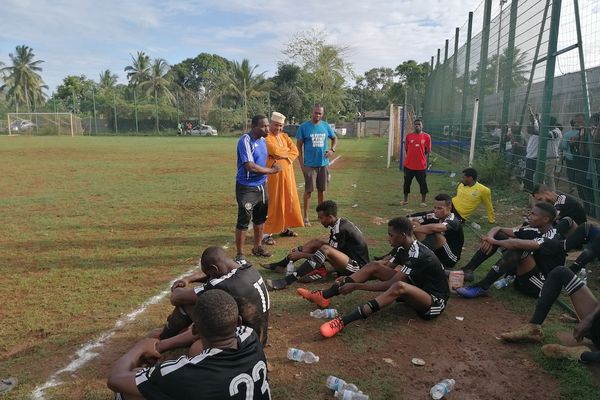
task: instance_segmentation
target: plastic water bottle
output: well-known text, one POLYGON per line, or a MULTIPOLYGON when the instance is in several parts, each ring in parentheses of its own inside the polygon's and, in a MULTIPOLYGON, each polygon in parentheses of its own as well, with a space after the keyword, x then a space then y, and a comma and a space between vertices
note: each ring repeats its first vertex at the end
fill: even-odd
POLYGON ((475 228, 473 229, 481 230, 481 226, 475 222, 472 222, 471 225, 471 227, 475 228))
POLYGON ((333 376, 328 376, 327 381, 326 379, 326 384, 328 388, 335 391, 340 392, 347 390, 359 393, 362 393, 357 386, 351 383, 346 383, 343 379, 333 376))
POLYGON ((337 317, 339 312, 335 309, 327 308, 329 309, 317 309, 313 311, 310 312, 310 316, 311 316, 315 318, 325 318, 332 319, 337 317))
POLYGON ((432 399, 439 400, 446 396, 454 387, 455 383, 455 379, 445 379, 439 383, 435 385, 431 388, 430 392, 432 399))
POLYGON ((287 265, 286 270, 286 275, 290 275, 294 273, 295 271, 294 262, 291 260, 290 260, 287 265))
POLYGON ((587 284, 588 272, 585 268, 583 268, 579 271, 578 276, 578 278, 584 282, 586 284, 587 284))
POLYGON ((502 289, 509 286, 515 279, 515 276, 510 275, 508 276, 507 276, 498 280, 493 284, 496 289, 502 289))
POLYGON ((293 348, 289 348, 287 355, 290 360, 299 362, 303 362, 309 364, 315 363, 319 361, 319 357, 314 354, 315 353, 310 352, 306 352, 300 349, 293 348))
POLYGON ((368 400, 369 396, 362 393, 352 391, 348 390, 345 390, 341 391, 336 391, 333 396, 337 399, 348 400, 368 400))

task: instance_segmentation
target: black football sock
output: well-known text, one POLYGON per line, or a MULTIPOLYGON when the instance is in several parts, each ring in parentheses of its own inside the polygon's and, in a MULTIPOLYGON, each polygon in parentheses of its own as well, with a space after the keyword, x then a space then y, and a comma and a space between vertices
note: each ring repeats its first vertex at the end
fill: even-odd
POLYGON ((281 260, 276 262, 270 263, 270 265, 277 267, 286 267, 290 260, 287 255, 286 257, 281 260))
POLYGON ((326 258, 325 254, 319 250, 310 257, 310 258, 303 262, 300 266, 293 274, 287 275, 284 279, 288 285, 293 283, 302 277, 306 275, 315 269, 322 266, 325 262, 326 258))
POLYGON ((544 283, 533 314, 530 320, 530 323, 535 324, 542 324, 554 303, 560 294, 561 290, 564 286, 566 294, 571 295, 585 285, 569 268, 563 267, 555 267, 548 275, 544 283))
POLYGON ((584 249, 581 253, 569 268, 572 272, 577 273, 583 268, 590 262, 594 260, 596 258, 596 254, 592 251, 589 249, 584 249))
POLYGON ((335 296, 339 295, 339 287, 346 283, 350 283, 354 282, 352 278, 350 277, 344 277, 344 278, 341 282, 337 282, 333 284, 330 288, 323 290, 322 293, 323 297, 327 299, 335 296))
POLYGON ((379 306, 376 300, 373 299, 366 303, 360 306, 355 310, 349 314, 345 315, 342 319, 344 325, 348 325, 350 323, 360 319, 365 319, 372 314, 379 311, 379 306))
POLYGON ((495 251, 492 251, 489 255, 478 249, 469 261, 462 269, 463 270, 469 270, 473 271, 479 267, 482 263, 488 259, 494 254, 495 254, 495 251))
POLYGON ((586 351, 582 353, 580 357, 581 361, 588 362, 600 362, 600 351, 586 351))

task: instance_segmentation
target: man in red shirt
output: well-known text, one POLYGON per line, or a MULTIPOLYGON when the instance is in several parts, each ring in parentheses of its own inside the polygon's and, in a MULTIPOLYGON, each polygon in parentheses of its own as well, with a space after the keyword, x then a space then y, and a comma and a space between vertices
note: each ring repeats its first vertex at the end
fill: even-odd
POLYGON ((414 120, 414 132, 407 135, 405 139, 405 144, 404 148, 405 152, 404 165, 404 200, 401 205, 408 205, 408 197, 410 192, 410 188, 413 178, 416 178, 420 186, 421 200, 421 206, 427 206, 426 201, 426 196, 428 189, 426 179, 427 161, 426 157, 431 151, 431 139, 430 135, 422 131, 423 127, 423 122, 419 119, 414 120))

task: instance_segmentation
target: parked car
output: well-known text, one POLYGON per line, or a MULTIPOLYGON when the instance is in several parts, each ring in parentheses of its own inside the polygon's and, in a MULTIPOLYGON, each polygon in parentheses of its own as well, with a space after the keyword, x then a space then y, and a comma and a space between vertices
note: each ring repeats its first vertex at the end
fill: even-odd
POLYGON ((10 127, 10 131, 13 132, 20 132, 27 131, 35 127, 36 126, 32 121, 28 120, 18 119, 11 123, 10 127))
POLYGON ((202 124, 195 127, 191 130, 191 134, 193 135, 208 136, 216 136, 219 134, 218 133, 217 129, 212 126, 202 124))
POLYGON ((291 125, 286 125, 283 127, 283 131, 288 134, 289 137, 295 137, 297 130, 299 126, 298 124, 289 124, 291 125))

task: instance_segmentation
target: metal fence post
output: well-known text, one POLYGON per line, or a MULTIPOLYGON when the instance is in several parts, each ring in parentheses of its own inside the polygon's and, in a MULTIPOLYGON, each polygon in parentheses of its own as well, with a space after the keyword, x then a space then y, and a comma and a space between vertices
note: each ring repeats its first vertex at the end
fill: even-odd
MULTIPOLYGON (((508 122, 510 102, 511 93, 513 85, 514 48, 517 18, 518 0, 513 0, 511 4, 509 34, 506 56, 504 76, 503 93, 503 102, 501 119, 500 123, 502 129, 500 145, 500 152, 504 154, 506 146, 506 136, 508 128, 508 122)), ((498 60, 498 66, 500 65, 498 60)))
POLYGON ((469 71, 470 65, 471 40, 472 32, 473 16, 473 12, 469 12, 468 21, 468 26, 466 42, 465 63, 464 73, 463 80, 463 87, 461 111, 460 128, 460 132, 461 136, 464 131, 467 108, 467 100, 470 95, 470 75, 469 71))
MULTIPOLYGON (((485 98, 486 90, 485 86, 487 75, 488 52, 489 48, 490 25, 492 0, 485 0, 484 9, 481 49, 479 67, 479 102, 478 121, 478 125, 484 126, 484 118, 483 118, 485 103, 485 98)), ((474 132, 477 146, 478 146, 482 132, 474 132)))

